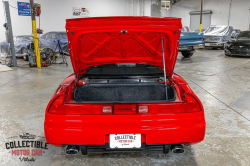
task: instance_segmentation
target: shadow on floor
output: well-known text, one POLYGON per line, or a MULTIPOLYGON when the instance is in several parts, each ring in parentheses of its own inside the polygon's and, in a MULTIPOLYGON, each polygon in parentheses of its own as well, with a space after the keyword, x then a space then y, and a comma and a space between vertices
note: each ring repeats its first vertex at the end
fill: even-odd
POLYGON ((152 151, 130 152, 102 152, 94 153, 92 152, 85 156, 82 156, 80 152, 79 154, 70 156, 65 154, 65 149, 63 148, 54 147, 50 146, 49 150, 46 153, 42 160, 46 160, 45 162, 46 164, 53 163, 52 165, 60 165, 70 163, 74 165, 197 165, 195 159, 194 151, 191 146, 184 146, 185 150, 185 153, 179 154, 175 154, 171 152, 167 154, 163 154, 162 152, 158 151, 152 151), (55 155, 55 149, 58 152, 55 155), (58 155, 59 150, 62 152, 58 155))

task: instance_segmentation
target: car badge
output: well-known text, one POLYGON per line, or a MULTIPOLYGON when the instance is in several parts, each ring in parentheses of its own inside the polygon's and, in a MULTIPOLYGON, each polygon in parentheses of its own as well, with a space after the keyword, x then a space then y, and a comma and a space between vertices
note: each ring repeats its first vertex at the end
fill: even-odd
POLYGON ((238 47, 243 48, 245 46, 240 46, 238 47))

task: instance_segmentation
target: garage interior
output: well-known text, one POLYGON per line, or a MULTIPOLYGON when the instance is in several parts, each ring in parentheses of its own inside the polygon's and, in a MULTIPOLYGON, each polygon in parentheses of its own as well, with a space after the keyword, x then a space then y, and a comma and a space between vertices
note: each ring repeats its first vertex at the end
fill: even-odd
MULTIPOLYGON (((202 142, 189 146, 185 146, 185 153, 180 154, 144 151, 140 152, 118 152, 90 153, 86 156, 78 155, 65 155, 65 148, 48 145, 48 149, 40 156, 34 156, 35 162, 21 162, 18 156, 12 156, 10 151, 4 147, 9 138, 24 133, 32 133, 39 136, 38 140, 44 140, 44 114, 48 103, 61 82, 73 72, 70 56, 59 54, 57 61, 64 62, 64 56, 68 64, 52 64, 47 67, 29 67, 29 62, 17 56, 17 66, 11 66, 5 69, 10 59, 1 54, 0 63, 4 72, 0 72, 0 117, 1 121, 0 136, 0 165, 71 165, 186 165, 221 165, 246 166, 250 165, 250 61, 249 56, 225 56, 225 50, 218 48, 214 49, 197 46, 191 58, 185 58, 179 51, 174 71, 176 73, 185 79, 201 101, 205 110, 206 128, 205 138, 202 142)), ((72 7, 86 7, 89 12, 89 17, 110 16, 139 16, 162 17, 177 17, 182 19, 182 24, 193 31, 200 28, 201 0, 171 0, 169 9, 159 9, 159 0, 69 0, 34 1, 41 4, 40 26, 44 33, 56 31, 65 31, 65 19, 78 17, 72 15, 72 7)), ((212 25, 220 25, 231 26, 242 31, 250 31, 250 0, 204 0, 202 21, 205 29, 212 25)), ((17 1, 9 0, 13 36, 32 35, 31 16, 18 16, 17 1)), ((0 2, 0 19, 1 25, 6 22, 5 13, 3 9, 4 4, 0 2)), ((5 28, 0 26, 0 41, 5 41, 5 28)), ((37 16, 37 28, 39 21, 37 16)))

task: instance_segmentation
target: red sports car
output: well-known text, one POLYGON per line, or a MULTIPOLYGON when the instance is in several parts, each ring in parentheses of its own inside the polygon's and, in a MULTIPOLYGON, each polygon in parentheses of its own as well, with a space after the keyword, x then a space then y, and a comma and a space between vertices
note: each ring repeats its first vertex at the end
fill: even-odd
POLYGON ((67 146, 66 154, 77 154, 79 150, 84 155, 92 151, 128 151, 151 150, 160 150, 167 154, 170 150, 175 153, 184 153, 183 145, 188 145, 200 142, 204 139, 205 131, 205 122, 203 105, 184 79, 173 72, 177 57, 181 30, 182 26, 180 18, 127 17, 98 17, 94 18, 66 19, 66 28, 68 39, 69 52, 74 72, 61 83, 54 96, 47 106, 44 127, 47 142, 56 146, 67 146))

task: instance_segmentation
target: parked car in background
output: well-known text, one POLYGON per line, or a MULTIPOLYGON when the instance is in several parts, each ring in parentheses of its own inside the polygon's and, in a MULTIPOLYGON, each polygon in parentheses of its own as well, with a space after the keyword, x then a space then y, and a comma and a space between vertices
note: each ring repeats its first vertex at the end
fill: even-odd
POLYGON ((68 54, 68 41, 67 37, 66 32, 56 31, 52 31, 54 32, 50 32, 46 33, 39 38, 40 42, 40 46, 41 48, 44 47, 49 47, 55 51, 53 52, 57 52, 61 51, 59 49, 58 41, 62 49, 62 52, 60 53, 68 54))
MULTIPOLYGON (((195 46, 203 45, 204 44, 203 39, 204 39, 204 35, 203 33, 199 33, 191 32, 182 31, 181 36, 180 34, 179 49, 179 53, 180 51, 185 58, 190 58, 193 54, 195 50, 195 46)), ((183 28, 182 29, 183 31, 183 28)))
POLYGON ((235 39, 232 39, 228 41, 225 45, 225 55, 228 56, 250 56, 250 31, 243 31, 239 33, 235 39))
POLYGON ((77 154, 80 149, 83 156, 92 151, 126 151, 159 150, 167 154, 170 150, 174 153, 184 153, 183 145, 189 145, 203 141, 205 134, 205 121, 203 105, 185 80, 173 72, 178 54, 177 50, 181 26, 181 18, 124 17, 91 17, 93 18, 68 19, 66 25, 68 33, 71 60, 74 73, 67 77, 60 85, 47 107, 45 113, 44 131, 46 140, 49 144, 57 146, 66 146, 66 154, 77 154))
POLYGON ((231 38, 236 38, 238 36, 236 35, 240 35, 238 34, 242 31, 238 29, 234 29, 234 31, 232 33, 231 38))
POLYGON ((218 48, 224 49, 224 45, 227 41, 231 39, 232 34, 234 30, 232 26, 218 26, 214 25, 207 28, 207 29, 204 33, 204 45, 205 47, 218 48))
MULTIPOLYGON (((14 41, 14 45, 16 54, 16 57, 23 57, 24 60, 28 60, 28 56, 27 54, 28 50, 27 46, 32 42, 33 42, 33 37, 29 35, 23 35, 19 36, 14 36, 13 41, 14 41)), ((1 54, 5 54, 6 55, 10 53, 10 44, 5 41, 4 41, 0 43, 1 53, 1 54)))
POLYGON ((183 26, 181 30, 181 32, 190 32, 190 30, 187 26, 183 26))

